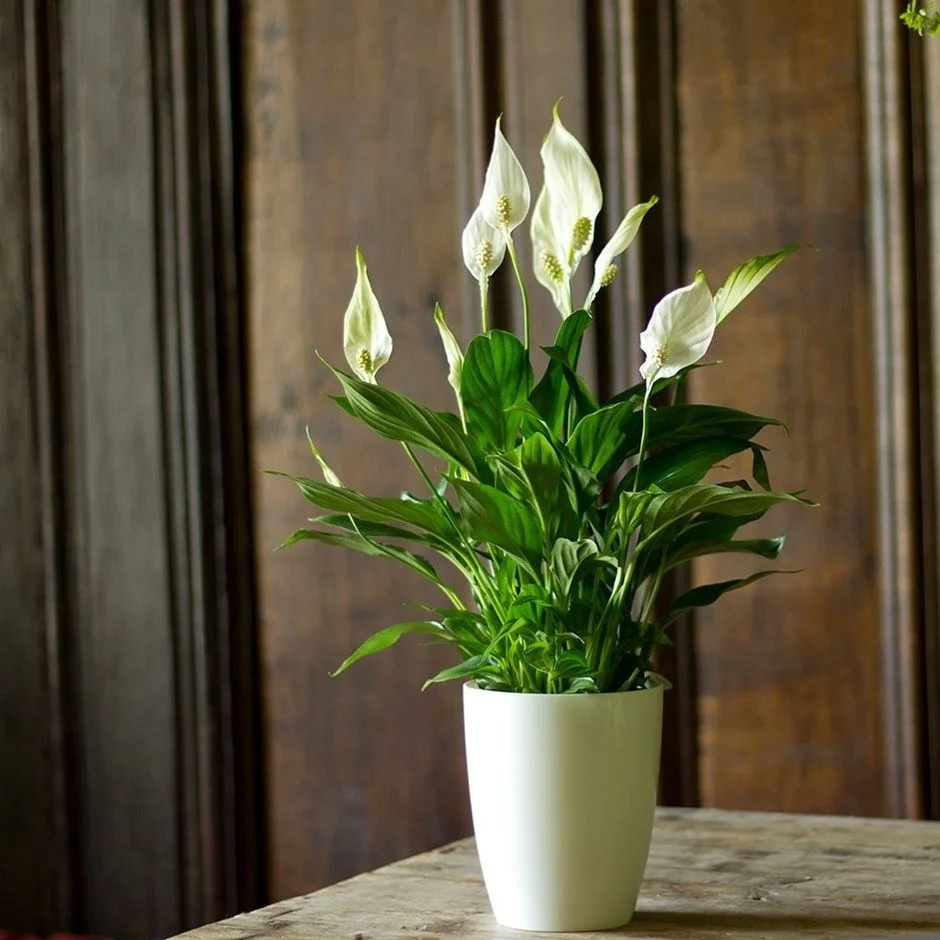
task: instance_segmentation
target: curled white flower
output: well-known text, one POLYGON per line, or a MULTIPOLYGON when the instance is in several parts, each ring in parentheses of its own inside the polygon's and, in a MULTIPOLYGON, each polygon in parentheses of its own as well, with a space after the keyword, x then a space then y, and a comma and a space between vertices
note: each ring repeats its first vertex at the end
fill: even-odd
POLYGON ((506 248, 506 236, 502 230, 492 227, 484 217, 481 206, 478 206, 472 215, 463 232, 462 243, 464 262, 471 274, 483 285, 498 268, 504 259, 506 248))
POLYGON ((545 184, 550 196, 551 218, 556 241, 563 250, 565 263, 573 275, 580 261, 589 250, 593 241, 595 223, 603 202, 602 190, 598 174, 584 147, 564 126, 559 115, 557 102, 553 110, 552 126, 541 147, 545 184))
POLYGON ((656 379, 671 377, 684 368, 697 362, 707 351, 717 326, 717 313, 712 295, 700 272, 693 283, 670 293, 656 305, 648 326, 640 335, 640 345, 647 358, 639 370, 649 388, 656 379))
POLYGON ((653 196, 648 202, 637 205, 628 212, 611 238, 600 252, 595 263, 593 283, 583 305, 585 309, 590 309, 597 295, 601 289, 610 285, 618 273, 617 265, 614 264, 614 259, 625 251, 634 240, 645 215, 658 201, 658 197, 653 196))
POLYGON ((376 384, 375 374, 390 358, 393 344, 382 311, 369 282, 365 261, 358 247, 356 253, 357 279, 355 288, 344 317, 344 352, 351 369, 361 380, 376 384))
POLYGON ((486 173, 480 206, 483 216, 489 225, 500 230, 507 235, 523 221, 528 212, 531 198, 529 185, 522 166, 500 130, 500 119, 497 119, 492 152, 486 173))
POLYGON ((551 196, 547 186, 543 186, 535 204, 532 219, 530 233, 533 251, 533 267, 537 280, 549 291, 555 304, 564 319, 572 313, 570 282, 570 272, 565 251, 558 241, 552 219, 551 204, 551 196))
POLYGON ((313 441, 308 427, 306 430, 306 434, 308 442, 312 455, 319 466, 325 480, 329 485, 337 487, 342 487, 342 482, 338 476, 327 463, 318 450, 313 441))

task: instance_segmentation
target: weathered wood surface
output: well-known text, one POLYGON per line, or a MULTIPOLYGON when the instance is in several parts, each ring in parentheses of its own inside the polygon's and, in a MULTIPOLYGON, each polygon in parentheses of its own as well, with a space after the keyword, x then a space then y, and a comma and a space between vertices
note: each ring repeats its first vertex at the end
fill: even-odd
MULTIPOLYGON (((875 358, 888 353, 874 342, 873 263, 866 234, 869 205, 865 129, 871 107, 861 77, 862 5, 834 3, 781 4, 766 0, 694 0, 677 4, 677 79, 683 244, 688 276, 700 266, 716 285, 744 258, 792 243, 817 246, 790 259, 721 329, 708 354, 723 366, 699 371, 691 383, 692 397, 782 419, 793 435, 766 434, 772 482, 783 490, 807 488, 821 506, 815 511, 782 509, 749 532, 788 533, 781 568, 805 568, 805 574, 764 581, 695 613, 700 793, 704 805, 739 809, 864 815, 918 815, 915 761, 897 720, 914 686, 891 667, 901 653, 896 641, 910 621, 908 569, 882 578, 900 516, 879 515, 880 475, 877 398, 890 394, 876 383, 875 358), (880 604, 893 591, 898 604, 890 612, 880 604)), ((707 557, 693 564, 694 583, 722 581, 748 572, 741 562, 728 555, 707 557)), ((904 420, 896 419, 897 454, 907 446, 904 420)), ((899 489, 885 503, 904 513, 899 489)))
MULTIPOLYGON (((629 927, 592 936, 711 938, 721 936, 748 937, 940 935, 940 824, 934 823, 661 808, 658 813, 647 874, 634 921, 629 927)), ((465 840, 360 876, 338 885, 182 935, 187 940, 255 940, 287 936, 312 940, 458 937, 467 940, 517 940, 525 934, 496 925, 488 905, 472 840, 465 840)), ((588 936, 532 933, 530 937, 588 936)))

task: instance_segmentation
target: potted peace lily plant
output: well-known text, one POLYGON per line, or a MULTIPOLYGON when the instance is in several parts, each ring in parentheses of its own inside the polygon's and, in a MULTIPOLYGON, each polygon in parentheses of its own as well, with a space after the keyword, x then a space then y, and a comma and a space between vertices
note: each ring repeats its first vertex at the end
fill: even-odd
POLYGON ((498 123, 481 201, 463 232, 463 260, 480 287, 481 332, 463 349, 447 326, 440 305, 434 310, 456 399, 454 412, 436 412, 378 383, 378 373, 392 352, 392 339, 358 251, 356 287, 345 315, 344 344, 350 372, 331 367, 339 384, 338 407, 382 436, 400 442, 425 490, 424 495, 371 496, 346 488, 310 440, 323 480, 292 478, 305 498, 322 512, 284 544, 310 539, 396 560, 431 581, 445 601, 417 620, 386 626, 366 639, 335 672, 414 633, 452 645, 460 661, 427 681, 464 680, 465 732, 474 825, 480 859, 495 917, 506 926, 540 930, 590 930, 620 926, 632 918, 649 846, 657 784, 664 680, 656 674, 652 655, 679 615, 774 572, 763 570, 735 580, 698 586, 665 605, 659 593, 668 571, 701 555, 730 551, 776 559, 784 538, 738 538, 738 530, 780 503, 805 502, 799 495, 772 490, 758 432, 780 422, 726 407, 686 403, 677 394, 685 375, 700 363, 718 326, 793 249, 748 260, 713 295, 703 274, 659 301, 638 341, 646 356, 638 383, 600 402, 578 372, 579 353, 595 299, 617 274, 616 259, 632 242, 655 197, 631 210, 595 258, 593 283, 580 306, 572 301, 572 276, 591 248, 602 200, 601 182, 587 152, 563 124, 556 109, 541 151, 545 178, 530 221, 536 280, 550 292, 562 320, 539 377, 530 360, 528 291, 514 246, 514 232, 530 212, 530 186, 498 123), (524 336, 490 328, 489 279, 508 255, 521 294, 524 336), (706 483, 705 476, 726 458, 749 455, 752 479, 706 483), (433 555, 448 563, 447 573, 434 566, 433 555))

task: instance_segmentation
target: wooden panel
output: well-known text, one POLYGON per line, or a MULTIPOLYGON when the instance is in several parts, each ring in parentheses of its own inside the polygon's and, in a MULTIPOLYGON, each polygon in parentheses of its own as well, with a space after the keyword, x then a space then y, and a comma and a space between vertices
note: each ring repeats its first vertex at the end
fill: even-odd
POLYGON ((105 0, 89 16, 80 3, 64 5, 62 22, 69 317, 66 365, 72 430, 70 518, 79 707, 82 894, 86 928, 110 936, 162 935, 178 924, 181 909, 173 629, 160 387, 154 151, 148 3, 105 0))
POLYGON ((66 912, 57 875, 68 867, 67 848, 57 839, 55 798, 58 750, 52 734, 54 701, 50 695, 51 665, 47 659, 46 630, 55 628, 54 601, 44 571, 45 556, 44 523, 51 506, 42 503, 49 495, 36 419, 45 376, 37 374, 36 335, 37 302, 32 281, 32 263, 41 264, 39 245, 31 246, 32 226, 31 197, 37 164, 30 165, 36 114, 35 85, 27 86, 37 39, 19 0, 0 1, 0 216, 4 221, 0 268, 0 441, 0 524, 5 535, 0 544, 0 633, 4 640, 0 662, 0 818, 3 848, 0 854, 0 923, 9 930, 49 931, 61 924, 66 912))
POLYGON ((927 213, 925 228, 920 229, 922 248, 921 282, 928 293, 922 299, 924 331, 930 339, 929 368, 923 371, 922 395, 934 406, 923 413, 927 426, 924 430, 926 461, 932 479, 926 482, 932 486, 933 513, 925 524, 932 528, 932 535, 926 542, 932 549, 933 568, 926 571, 924 581, 931 604, 925 626, 926 712, 930 763, 930 807, 932 817, 940 819, 940 619, 940 600, 937 595, 940 583, 940 448, 940 367, 940 277, 930 262, 940 256, 940 41, 923 43, 921 65, 923 118, 921 148, 926 196, 920 203, 927 213))
MULTIPOLYGON (((792 430, 792 439, 767 434, 774 484, 786 489, 806 488, 823 504, 819 510, 777 511, 768 527, 789 535, 783 567, 805 567, 804 574, 773 579, 726 598, 697 617, 702 800, 708 805, 880 815, 905 808, 893 802, 885 770, 893 756, 882 725, 886 698, 879 620, 879 557, 878 504, 871 292, 865 236, 867 213, 859 9, 839 2, 781 6, 770 2, 697 2, 677 4, 683 223, 688 274, 702 266, 716 287, 733 265, 749 256, 796 242, 817 246, 792 259, 724 325, 712 351, 724 364, 697 374, 694 396, 780 417, 792 430)), ((721 580, 741 566, 715 559, 694 566, 697 582, 721 580)))
MULTIPOLYGON (((395 3, 271 2, 244 5, 247 301, 253 466, 316 474, 303 437, 305 425, 343 480, 368 492, 389 494, 419 485, 401 450, 356 427, 324 397, 334 385, 314 350, 342 365, 342 317, 355 280, 354 247, 360 244, 394 339, 395 351, 381 381, 438 407, 453 407, 432 310, 439 299, 459 334, 465 283, 458 239, 463 223, 460 138, 472 124, 457 76, 465 75, 466 55, 453 44, 463 5, 420 0, 395 3)), ((257 474, 255 493, 269 846, 269 886, 274 898, 298 893, 466 832, 469 824, 457 686, 418 693, 421 679, 453 659, 446 651, 406 644, 334 681, 327 674, 368 632, 411 615, 402 604, 435 597, 393 566, 309 544, 275 556, 272 549, 311 514, 297 492, 282 481, 257 474)))
MULTIPOLYGON (((631 925, 598 933, 532 933, 533 938, 617 937, 750 938, 934 936, 940 927, 940 904, 934 874, 940 862, 940 825, 924 823, 674 809, 658 811, 645 879, 631 925)), ((496 925, 490 911, 473 841, 466 840, 385 868, 303 898, 297 898, 185 934, 185 940, 249 940, 286 934, 298 940, 339 940, 357 935, 419 940, 429 935, 478 940, 516 940, 521 932, 496 925)))
POLYGON ((871 329, 875 358, 874 364, 878 490, 877 495, 880 624, 884 690, 882 701, 885 744, 884 777, 887 810, 897 815, 921 816, 924 808, 921 679, 922 662, 921 513, 919 486, 919 427, 916 412, 918 368, 915 340, 919 328, 914 307, 916 262, 910 205, 912 160, 907 45, 890 6, 877 0, 867 0, 863 8, 865 123, 867 130, 868 227, 870 260, 871 329))

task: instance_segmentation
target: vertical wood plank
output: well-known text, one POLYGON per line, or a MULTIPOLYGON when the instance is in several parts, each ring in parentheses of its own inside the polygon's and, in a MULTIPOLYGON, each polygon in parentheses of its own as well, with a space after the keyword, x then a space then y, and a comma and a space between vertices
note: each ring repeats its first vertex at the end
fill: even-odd
POLYGON ((923 813, 921 664, 922 654, 918 424, 915 412, 918 371, 915 346, 916 318, 913 303, 914 246, 909 201, 911 192, 910 105, 905 38, 891 6, 877 0, 866 0, 863 7, 865 117, 867 127, 871 310, 875 386, 879 576, 880 648, 885 682, 882 703, 884 717, 886 809, 893 815, 919 816, 923 813))
POLYGON ((4 600, 0 624, 4 646, 0 667, 0 822, 4 848, 0 856, 0 922, 9 930, 50 931, 62 926, 67 914, 68 852, 56 827, 59 815, 57 782, 59 751, 52 732, 55 719, 46 642, 57 626, 55 600, 48 591, 55 581, 45 573, 46 553, 45 522, 49 486, 36 419, 42 410, 40 398, 46 377, 38 372, 36 319, 39 315, 32 267, 41 268, 41 245, 32 245, 33 197, 41 164, 33 144, 38 105, 35 86, 29 81, 38 39, 19 0, 0 1, 0 215, 5 221, 0 255, 0 418, 0 524, 5 534, 0 547, 0 596, 4 600))
MULTIPOLYGON (((324 397, 335 389, 315 350, 342 366, 342 317, 355 280, 354 247, 360 244, 395 342, 395 351, 381 381, 436 407, 452 407, 444 359, 431 315, 439 299, 459 332, 464 284, 459 242, 462 217, 458 121, 467 117, 455 103, 460 57, 454 54, 456 5, 420 0, 397 3, 265 2, 244 5, 247 300, 253 466, 316 474, 304 440, 305 425, 346 484, 384 495, 419 486, 401 451, 354 425, 324 397)), ((373 629, 413 616, 402 604, 435 597, 391 565, 308 544, 274 556, 272 549, 311 514, 295 489, 258 473, 255 491, 269 848, 269 886, 273 898, 296 894, 469 831, 458 687, 446 687, 419 694, 420 680, 453 660, 450 653, 406 644, 333 681, 327 673, 373 629)))
POLYGON ((78 2, 64 5, 62 19, 67 262, 69 317, 65 364, 71 431, 69 516, 77 673, 83 922, 87 929, 110 936, 156 936, 170 934, 181 922, 181 881, 178 819, 174 623, 167 523, 158 317, 155 176, 148 4, 142 0, 103 0, 90 11, 78 2))
MULTIPOLYGON (((785 6, 762 2, 680 2, 677 11, 683 224, 688 274, 702 266, 716 288, 733 265, 747 257, 795 242, 818 246, 792 259, 724 324, 711 352, 724 365, 697 373, 694 397, 776 416, 789 424, 793 439, 769 435, 772 480, 779 489, 807 488, 822 504, 819 510, 778 511, 768 526, 788 533, 785 565, 807 569, 800 575, 767 580, 702 611, 696 622, 700 691, 701 796, 705 804, 868 815, 894 811, 883 769, 891 758, 883 721, 889 677, 884 670, 879 619, 878 442, 875 421, 871 289, 865 229, 868 214, 859 8, 835 2, 785 6)), ((716 558, 694 565, 696 582, 723 580, 741 568, 716 558)))
POLYGON ((927 540, 932 547, 933 568, 925 572, 924 581, 931 604, 927 607, 924 642, 925 666, 925 695, 929 779, 928 784, 930 816, 940 820, 940 622, 938 616, 940 577, 940 468, 940 383, 940 276, 933 261, 940 256, 940 42, 928 42, 922 44, 921 70, 923 119, 921 139, 924 180, 921 207, 926 213, 926 226, 920 230, 924 243, 920 254, 926 296, 921 299, 926 308, 921 321, 930 340, 928 369, 924 372, 925 397, 933 406, 925 417, 924 440, 928 466, 933 477, 925 482, 932 487, 933 514, 924 523, 932 529, 927 540))

